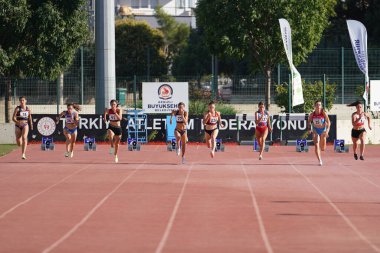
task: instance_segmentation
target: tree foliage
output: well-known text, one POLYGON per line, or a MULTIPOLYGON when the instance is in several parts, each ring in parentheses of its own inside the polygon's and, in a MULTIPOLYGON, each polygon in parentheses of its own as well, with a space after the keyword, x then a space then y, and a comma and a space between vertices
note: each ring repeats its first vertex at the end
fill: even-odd
POLYGON ((85 0, 74 0, 70 1, 62 0, 46 0, 42 1, 34 0, 0 0, 0 74, 9 77, 36 76, 46 79, 55 79, 67 67, 71 64, 77 48, 85 42, 88 36, 87 20, 87 13, 83 7, 86 2, 85 0))
MULTIPOLYGON (((308 113, 313 110, 315 101, 319 100, 323 102, 323 82, 319 81, 312 83, 306 83, 305 80, 302 80, 303 94, 305 103, 294 107, 292 107, 292 112, 299 113, 308 113)), ((275 93, 276 91, 275 100, 276 104, 281 107, 284 107, 286 112, 290 111, 289 110, 289 106, 288 84, 280 84, 275 86, 275 93)), ((336 84, 331 84, 326 80, 326 105, 322 105, 328 110, 332 108, 335 98, 336 84)))
POLYGON ((167 70, 167 65, 163 49, 164 49, 164 37, 161 31, 150 27, 145 21, 137 21, 129 19, 125 19, 116 21, 115 35, 116 39, 115 43, 116 45, 116 72, 118 76, 124 76, 143 75, 147 73, 148 64, 150 64, 150 71, 151 75, 157 75, 155 76, 166 74, 167 70), (148 63, 148 53, 150 58, 148 63))
POLYGON ((329 17, 334 15, 334 7, 337 0, 289 0, 285 1, 281 0, 255 1, 249 0, 199 0, 196 10, 197 25, 204 30, 207 44, 213 54, 228 54, 234 56, 244 57, 245 56, 251 59, 253 70, 260 69, 267 78, 266 93, 266 102, 270 102, 271 71, 276 64, 286 60, 282 42, 278 19, 283 18, 288 20, 292 28, 293 50, 293 57, 295 64, 301 63, 319 42, 323 32, 329 23, 329 17))
POLYGON ((174 18, 166 13, 160 6, 155 9, 155 16, 162 32, 164 36, 165 49, 165 53, 167 60, 170 66, 172 64, 174 59, 179 53, 187 44, 187 41, 190 34, 190 28, 188 24, 181 23, 177 22, 174 18))

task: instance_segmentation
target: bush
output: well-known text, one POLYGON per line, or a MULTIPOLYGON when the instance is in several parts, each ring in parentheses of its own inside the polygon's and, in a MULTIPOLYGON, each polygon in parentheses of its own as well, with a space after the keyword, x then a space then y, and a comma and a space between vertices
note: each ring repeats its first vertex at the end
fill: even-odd
MULTIPOLYGON (((203 100, 191 100, 189 106, 189 111, 191 115, 203 115, 208 109, 208 105, 209 101, 203 100)), ((220 112, 223 115, 235 115, 237 112, 235 108, 228 104, 224 104, 220 102, 219 102, 217 103, 216 104, 216 110, 220 112)))
MULTIPOLYGON (((317 81, 313 83, 306 83, 302 79, 303 94, 305 103, 301 105, 296 106, 292 108, 292 112, 299 113, 307 113, 313 111, 314 107, 314 103, 316 100, 320 100, 323 102, 323 81, 317 81)), ((288 103, 288 85, 288 83, 280 84, 275 86, 275 102, 279 107, 284 107, 286 112, 289 112, 288 103)), ((323 105, 326 110, 331 110, 335 98, 336 84, 330 84, 327 80, 326 85, 326 105, 323 105)))

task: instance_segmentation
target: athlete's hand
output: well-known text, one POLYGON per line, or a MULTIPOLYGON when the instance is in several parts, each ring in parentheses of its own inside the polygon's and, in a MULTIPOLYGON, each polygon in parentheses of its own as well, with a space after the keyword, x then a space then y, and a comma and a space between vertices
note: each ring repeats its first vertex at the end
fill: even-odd
POLYGON ((326 131, 324 131, 326 138, 328 138, 329 137, 329 133, 326 131))
POLYGON ((372 127, 370 126, 368 126, 371 131, 372 129, 372 127))
POLYGON ((272 132, 274 130, 270 127, 268 127, 269 132, 272 132))
POLYGON ((312 135, 312 130, 310 128, 308 131, 309 136, 311 133, 312 135))

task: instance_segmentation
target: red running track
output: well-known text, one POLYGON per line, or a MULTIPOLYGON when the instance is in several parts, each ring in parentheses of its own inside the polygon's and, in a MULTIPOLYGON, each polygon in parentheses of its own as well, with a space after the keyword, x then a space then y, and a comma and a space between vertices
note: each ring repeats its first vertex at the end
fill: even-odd
POLYGON ((307 252, 356 253, 380 252, 380 146, 367 146, 365 161, 354 161, 352 153, 333 154, 331 146, 323 154, 324 166, 318 166, 314 153, 296 153, 293 147, 271 147, 262 160, 248 146, 227 146, 225 153, 217 153, 215 158, 211 159, 205 146, 188 146, 187 164, 181 165, 175 153, 166 151, 166 147, 161 145, 142 146, 141 152, 130 152, 122 145, 118 164, 114 163, 106 145, 100 145, 95 152, 84 152, 78 144, 73 158, 64 158, 63 145, 59 145, 55 151, 39 151, 39 145, 30 145, 27 152, 28 160, 21 160, 19 149, 0 159, 0 252, 205 252, 209 253, 234 252, 307 252))

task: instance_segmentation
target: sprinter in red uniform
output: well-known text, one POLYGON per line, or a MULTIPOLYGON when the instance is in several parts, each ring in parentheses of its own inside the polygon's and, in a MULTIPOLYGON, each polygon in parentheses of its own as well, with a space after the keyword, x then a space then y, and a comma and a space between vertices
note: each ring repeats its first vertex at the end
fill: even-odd
POLYGON ((322 106, 322 102, 318 100, 314 102, 314 111, 309 115, 308 122, 308 129, 310 134, 313 134, 313 140, 315 148, 315 153, 319 162, 319 165, 322 166, 323 164, 321 156, 321 151, 324 151, 326 147, 326 140, 328 137, 329 132, 331 123, 327 114, 324 110, 322 106))
POLYGON ((259 159, 259 160, 263 160, 262 159, 263 152, 265 148, 265 141, 267 137, 269 131, 272 132, 272 129, 270 120, 270 116, 269 112, 265 110, 265 106, 263 102, 259 102, 258 106, 259 108, 257 112, 255 112, 255 118, 256 128, 255 133, 258 144, 260 148, 259 159))
POLYGON ((106 123, 107 119, 107 115, 108 115, 109 125, 107 129, 108 137, 111 144, 110 153, 114 155, 114 159, 117 164, 118 162, 118 149, 122 134, 121 124, 122 116, 122 111, 119 107, 118 109, 118 104, 117 100, 111 100, 110 103, 111 108, 109 109, 105 109, 104 116, 103 118, 106 123))
POLYGON ((17 145, 22 147, 22 159, 26 159, 26 148, 28 139, 27 139, 29 131, 29 127, 28 122, 30 125, 30 129, 33 130, 33 124, 32 120, 31 111, 26 105, 27 99, 23 96, 22 95, 19 99, 20 105, 15 108, 12 119, 15 123, 15 132, 17 145))
POLYGON ((369 114, 363 111, 363 104, 359 101, 357 101, 353 103, 348 105, 349 106, 355 106, 357 111, 352 114, 352 123, 353 129, 352 127, 351 135, 353 143, 354 159, 357 160, 358 158, 357 151, 358 143, 359 139, 361 143, 360 148, 360 160, 364 160, 365 140, 366 135, 365 122, 368 121, 368 127, 371 131, 372 130, 370 118, 369 114))
POLYGON ((209 103, 208 108, 208 112, 206 112, 203 119, 203 123, 205 128, 205 138, 208 148, 211 148, 210 154, 212 158, 214 158, 216 145, 216 139, 218 135, 219 131, 218 124, 222 127, 224 126, 221 123, 221 116, 219 112, 215 110, 215 104, 213 101, 209 103))

